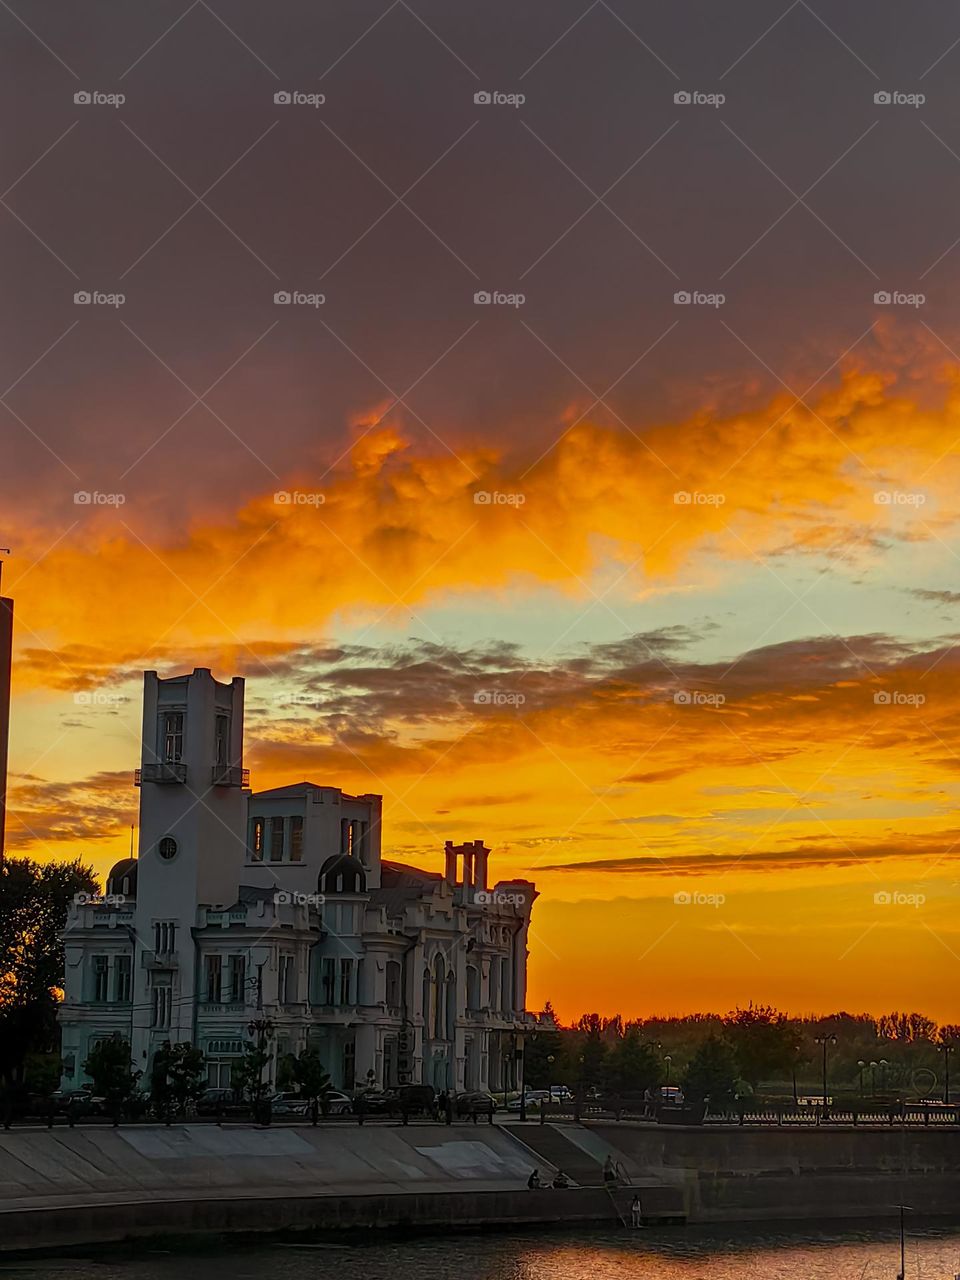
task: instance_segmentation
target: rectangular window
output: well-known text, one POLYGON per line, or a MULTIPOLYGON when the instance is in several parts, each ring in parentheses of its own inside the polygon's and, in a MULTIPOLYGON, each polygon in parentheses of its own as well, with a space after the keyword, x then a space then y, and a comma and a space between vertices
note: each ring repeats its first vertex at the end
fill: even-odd
POLYGON ((282 862, 284 850, 284 818, 274 816, 271 820, 270 837, 270 862, 282 862))
POLYGON ((291 816, 290 821, 290 862, 301 862, 303 850, 303 816, 291 816))
POLYGON ((329 957, 322 960, 321 973, 321 1002, 325 1005, 334 1005, 334 959, 329 957))
POLYGON ((293 956, 282 952, 279 958, 278 989, 278 1002, 283 1006, 292 1000, 293 990, 293 956))
POLYGON ((109 968, 109 958, 105 955, 97 955, 93 957, 94 966, 94 1000, 98 1002, 106 1002, 108 998, 109 968))
POLYGON ((230 744, 230 718, 226 715, 216 715, 216 742, 215 746, 216 754, 215 761, 218 766, 223 766, 229 764, 230 744))
POLYGON ((183 732, 184 716, 182 712, 167 712, 162 715, 162 757, 164 763, 173 763, 182 761, 183 747, 183 732))
POLYGON ((221 1003, 222 968, 221 957, 217 955, 206 956, 206 998, 208 1003, 221 1003))
POLYGON ((153 1016, 152 1027, 157 1028, 168 1028, 170 1024, 172 1004, 172 989, 170 985, 154 986, 152 994, 153 1016))
POLYGON ((172 922, 156 922, 155 927, 155 951, 159 954, 167 954, 176 950, 176 925, 172 922))
POLYGON ((341 1007, 352 1004, 351 991, 353 968, 353 961, 349 959, 341 959, 340 967, 339 997, 338 1002, 341 1007))
POLYGON ((244 955, 232 955, 230 959, 230 998, 232 1002, 241 1003, 245 1002, 246 976, 246 960, 244 955))
POLYGON ((264 853, 265 827, 265 821, 263 817, 252 817, 250 821, 250 828, 249 845, 251 862, 262 862, 264 853))
POLYGON ((130 1002, 132 993, 132 962, 129 956, 122 955, 115 958, 115 1001, 123 1003, 130 1002))

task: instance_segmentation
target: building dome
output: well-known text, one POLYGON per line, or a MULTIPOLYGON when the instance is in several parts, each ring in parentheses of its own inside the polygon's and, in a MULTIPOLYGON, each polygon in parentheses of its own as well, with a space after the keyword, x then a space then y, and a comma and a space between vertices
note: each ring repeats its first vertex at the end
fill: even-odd
POLYGON ((359 860, 345 853, 341 853, 328 858, 321 867, 318 882, 318 892, 326 896, 341 894, 362 894, 366 892, 366 874, 359 860))
POLYGON ((106 894, 132 898, 136 898, 137 890, 138 859, 128 857, 115 864, 108 874, 106 882, 106 894))

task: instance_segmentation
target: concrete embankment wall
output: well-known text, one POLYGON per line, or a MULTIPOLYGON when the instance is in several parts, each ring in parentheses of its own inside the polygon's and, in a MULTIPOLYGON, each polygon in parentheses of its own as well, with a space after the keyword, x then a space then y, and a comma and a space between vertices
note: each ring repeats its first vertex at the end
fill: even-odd
POLYGON ((569 1130, 571 1139, 599 1152, 607 1145, 617 1153, 631 1176, 653 1179, 681 1189, 688 1222, 702 1222, 800 1219, 810 1221, 841 1218, 893 1216, 902 1201, 923 1214, 960 1218, 960 1129, 769 1128, 644 1126, 598 1122, 569 1130))
POLYGON ((624 1187, 615 1201, 599 1186, 528 1192, 525 1183, 531 1167, 566 1166, 581 1184, 597 1178, 606 1154, 613 1155, 640 1189, 645 1214, 654 1219, 699 1222, 884 1217, 902 1200, 920 1213, 960 1218, 960 1131, 920 1130, 691 1128, 592 1122, 541 1126, 332 1126, 267 1129, 206 1125, 61 1128, 0 1133, 0 1252, 106 1242, 152 1235, 398 1227, 427 1228, 618 1221, 634 1192, 624 1187))

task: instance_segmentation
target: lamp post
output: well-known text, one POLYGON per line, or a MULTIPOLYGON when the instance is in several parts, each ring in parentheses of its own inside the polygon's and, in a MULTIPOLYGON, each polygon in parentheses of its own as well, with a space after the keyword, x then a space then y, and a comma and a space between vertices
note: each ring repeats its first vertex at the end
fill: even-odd
POLYGON ((859 1092, 862 1099, 863 1094, 863 1073, 867 1063, 863 1060, 858 1060, 857 1064, 859 1076, 859 1092))
POLYGON ((883 1058, 879 1060, 878 1065, 880 1070, 881 1080, 880 1088, 882 1093, 886 1091, 886 1071, 889 1064, 887 1060, 883 1058))
POLYGON ((672 1060, 672 1056, 668 1054, 663 1057, 666 1068, 666 1079, 665 1084, 668 1089, 670 1085, 670 1076, 672 1060))
POLYGON ((876 1097, 876 1073, 878 1065, 877 1061, 870 1061, 869 1066, 871 1073, 871 1097, 876 1097))
MULTIPOLYGON (((247 1029, 250 1037, 256 1039, 258 1053, 264 1058, 267 1041, 273 1037, 274 1027, 270 1019, 256 1019, 249 1023, 247 1029)), ((261 1062, 259 1073, 255 1086, 255 1114, 259 1117, 262 1110, 263 1075, 263 1068, 267 1063, 261 1062)))
POLYGON ((815 1037, 815 1043, 822 1047, 822 1105, 823 1113, 826 1113, 827 1103, 827 1065, 828 1045, 837 1045, 837 1038, 835 1034, 832 1034, 815 1037))
POLYGON ((955 1046, 952 1042, 944 1041, 937 1045, 937 1051, 944 1054, 944 1069, 945 1073, 944 1094, 944 1104, 950 1106, 950 1077, 949 1072, 950 1054, 955 1051, 955 1046))

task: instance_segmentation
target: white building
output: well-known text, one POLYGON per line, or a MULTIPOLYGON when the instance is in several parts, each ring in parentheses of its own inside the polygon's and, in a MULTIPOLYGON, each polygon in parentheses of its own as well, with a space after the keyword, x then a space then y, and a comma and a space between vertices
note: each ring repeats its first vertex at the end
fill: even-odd
POLYGON ((82 1064, 97 1041, 117 1032, 131 1043, 133 1059, 148 1078, 154 1052, 166 1041, 193 1043, 207 1056, 210 1083, 225 1086, 256 1020, 273 1025, 271 1080, 280 1056, 316 1047, 337 1088, 429 1082, 439 1088, 498 1090, 521 1082, 523 1037, 535 1021, 525 1010, 528 930, 536 889, 526 880, 488 884, 488 850, 480 840, 445 847, 442 874, 381 859, 381 796, 349 796, 336 787, 302 782, 251 795, 243 765, 243 679, 221 684, 205 668, 167 680, 145 672, 140 790, 140 854, 112 868, 103 898, 74 904, 64 931, 66 978, 61 1016, 65 1089, 85 1081, 82 1064))

